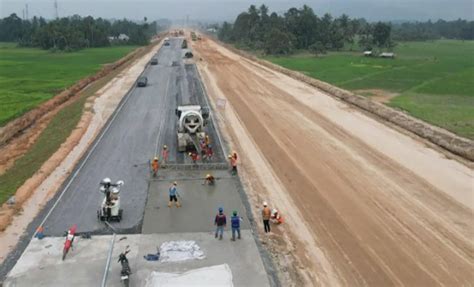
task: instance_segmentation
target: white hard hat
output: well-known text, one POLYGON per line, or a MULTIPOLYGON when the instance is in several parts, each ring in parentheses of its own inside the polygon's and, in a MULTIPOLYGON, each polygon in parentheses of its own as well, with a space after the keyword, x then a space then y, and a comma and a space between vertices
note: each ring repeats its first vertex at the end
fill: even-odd
POLYGON ((267 206, 268 205, 266 201, 264 201, 263 204, 263 206, 267 206))
POLYGON ((111 179, 109 178, 104 178, 103 181, 103 183, 111 183, 111 179))

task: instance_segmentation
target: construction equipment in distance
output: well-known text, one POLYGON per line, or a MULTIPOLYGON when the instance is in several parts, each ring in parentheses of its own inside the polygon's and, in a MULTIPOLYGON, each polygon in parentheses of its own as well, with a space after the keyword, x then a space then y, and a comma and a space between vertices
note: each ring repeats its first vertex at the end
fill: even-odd
POLYGON ((178 151, 183 152, 190 150, 200 152, 200 146, 199 144, 200 140, 204 140, 205 136, 204 126, 206 125, 209 117, 209 108, 203 108, 199 105, 184 105, 182 106, 178 106, 176 110, 176 114, 178 118, 177 131, 178 151))

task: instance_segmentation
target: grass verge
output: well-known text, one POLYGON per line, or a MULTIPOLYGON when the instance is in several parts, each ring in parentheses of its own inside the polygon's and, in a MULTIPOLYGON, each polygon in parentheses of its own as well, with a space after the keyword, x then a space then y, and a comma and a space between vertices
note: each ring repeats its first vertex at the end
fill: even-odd
POLYGON ((414 116, 432 124, 439 126, 467 138, 474 139, 474 60, 474 41, 439 40, 441 41, 399 43, 395 50, 397 59, 385 59, 362 57, 361 53, 347 52, 330 53, 321 57, 315 57, 307 53, 284 57, 265 57, 265 59, 289 69, 299 71, 307 75, 368 97, 375 96, 374 92, 369 94, 368 90, 380 90, 396 96, 389 99, 388 105, 405 111, 414 116))
POLYGON ((113 62, 121 58, 137 47, 131 46, 117 46, 101 48, 92 48, 70 53, 56 53, 34 48, 19 48, 8 43, 0 43, 0 126, 4 125, 9 121, 20 116, 56 95, 59 91, 63 90, 88 75, 93 74, 102 68, 102 65, 113 62))
POLYGON ((123 65, 106 76, 94 82, 86 88, 71 102, 64 107, 55 115, 30 149, 23 156, 16 160, 12 167, 7 170, 4 174, 0 175, 0 204, 3 204, 9 197, 13 195, 16 191, 24 182, 35 174, 40 168, 58 149, 66 140, 80 120, 83 113, 85 103, 88 98, 93 95, 108 82, 126 68, 138 57, 143 54, 141 54, 131 59, 129 63, 123 65))

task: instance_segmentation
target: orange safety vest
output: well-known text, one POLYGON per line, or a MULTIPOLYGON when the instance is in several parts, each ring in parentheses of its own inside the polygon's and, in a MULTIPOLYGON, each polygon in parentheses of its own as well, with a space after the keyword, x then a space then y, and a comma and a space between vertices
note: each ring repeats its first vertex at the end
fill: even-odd
POLYGON ((153 160, 152 164, 152 168, 154 172, 155 171, 156 172, 159 168, 159 164, 158 160, 153 160))

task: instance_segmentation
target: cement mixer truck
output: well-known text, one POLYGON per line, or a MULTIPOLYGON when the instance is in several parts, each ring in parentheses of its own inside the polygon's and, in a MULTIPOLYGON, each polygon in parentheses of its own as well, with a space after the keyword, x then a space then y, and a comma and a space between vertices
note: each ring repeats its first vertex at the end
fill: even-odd
POLYGON ((199 105, 181 105, 176 110, 176 114, 178 118, 177 127, 177 133, 178 151, 183 152, 190 150, 192 150, 200 152, 199 147, 199 141, 205 138, 205 133, 204 128, 207 123, 209 116, 209 108, 204 108, 199 105))

